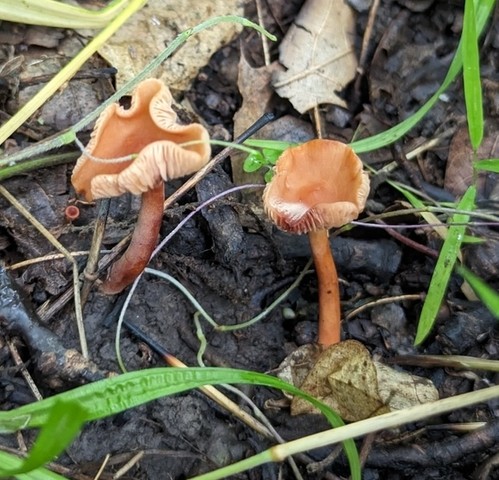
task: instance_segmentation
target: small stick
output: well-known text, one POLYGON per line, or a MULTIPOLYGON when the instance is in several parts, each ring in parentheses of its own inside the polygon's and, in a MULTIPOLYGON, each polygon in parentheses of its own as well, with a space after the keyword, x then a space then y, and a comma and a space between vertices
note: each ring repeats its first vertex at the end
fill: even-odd
POLYGON ((93 234, 91 246, 86 266, 84 270, 84 275, 83 284, 81 292, 82 309, 86 302, 91 289, 95 281, 98 277, 98 264, 100 249, 105 230, 110 204, 110 199, 103 199, 100 202, 96 221, 93 234))
POLYGON ((9 340, 7 342, 9 350, 16 366, 20 368, 21 373, 29 387, 34 396, 38 401, 44 399, 40 392, 21 358, 15 345, 13 341, 9 340))
MULTIPOLYGON (((269 66, 271 64, 270 51, 269 53, 268 38, 265 36, 261 36, 264 58, 265 66, 269 66)), ((258 24, 263 28, 265 28, 264 26, 261 0, 256 0, 256 4, 258 24)))

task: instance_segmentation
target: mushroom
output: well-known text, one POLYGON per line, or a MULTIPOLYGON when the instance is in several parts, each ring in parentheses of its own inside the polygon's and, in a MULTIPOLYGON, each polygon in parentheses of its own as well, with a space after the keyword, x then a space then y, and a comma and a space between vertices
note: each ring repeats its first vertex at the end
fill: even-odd
POLYGON ((177 116, 172 107, 172 97, 168 88, 158 79, 147 79, 140 83, 132 93, 130 108, 125 108, 119 104, 112 104, 104 110, 96 122, 90 141, 75 166, 71 180, 77 193, 84 196, 87 201, 117 196, 127 192, 134 194, 142 194, 140 211, 129 247, 120 259, 113 264, 102 287, 103 292, 110 294, 118 293, 131 283, 144 269, 156 244, 163 214, 164 190, 164 181, 193 173, 206 164, 210 156, 209 134, 201 124, 180 125, 176 123, 177 116))
POLYGON ((265 189, 263 195, 264 209, 272 221, 281 229, 287 232, 298 234, 308 233, 311 248, 318 279, 319 301, 319 324, 318 343, 325 347, 340 342, 341 319, 338 278, 328 238, 328 229, 335 227, 339 227, 357 218, 364 207, 369 191, 369 177, 362 169, 362 162, 350 147, 338 141, 318 139, 285 150, 276 163, 274 176, 265 189))

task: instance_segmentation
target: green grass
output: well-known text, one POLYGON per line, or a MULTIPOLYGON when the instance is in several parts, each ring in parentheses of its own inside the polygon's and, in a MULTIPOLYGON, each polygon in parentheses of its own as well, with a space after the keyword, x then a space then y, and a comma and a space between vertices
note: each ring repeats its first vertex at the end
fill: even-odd
MULTIPOLYGON (((104 418, 164 396, 171 395, 207 385, 226 383, 262 385, 283 390, 307 400, 322 413, 333 427, 340 427, 344 424, 340 417, 326 405, 289 384, 269 375, 254 372, 230 369, 200 367, 202 368, 158 368, 132 372, 83 386, 13 410, 0 412, 0 432, 5 433, 24 428, 40 427, 41 431, 27 459, 13 466, 0 465, 0 477, 16 476, 40 467, 51 460, 65 449, 86 422, 104 418)), ((351 439, 343 443, 350 467, 353 480, 360 480, 360 462, 355 444, 351 439)))

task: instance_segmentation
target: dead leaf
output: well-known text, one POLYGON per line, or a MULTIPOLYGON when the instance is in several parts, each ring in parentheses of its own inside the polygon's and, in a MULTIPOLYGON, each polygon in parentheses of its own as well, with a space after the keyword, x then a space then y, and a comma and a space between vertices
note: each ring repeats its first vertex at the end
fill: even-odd
MULTIPOLYGON (((389 411, 382 401, 378 393, 377 374, 369 352, 361 343, 354 340, 348 340, 331 346, 321 354, 313 368, 307 376, 300 388, 316 398, 322 401, 340 414, 343 419, 350 421, 356 421, 389 411)), ((292 415, 318 412, 306 400, 296 397, 292 400, 291 411, 292 415)))
MULTIPOLYGON (((176 0, 149 0, 146 6, 134 15, 98 52, 114 67, 118 69, 117 86, 121 86, 136 75, 180 33, 212 17, 228 15, 243 15, 243 3, 239 0, 184 0, 180 3, 176 0)), ((223 45, 229 42, 241 29, 240 25, 232 23, 222 23, 192 37, 176 53, 163 63, 160 69, 152 74, 162 80, 173 90, 185 91, 201 67, 207 64, 213 53, 223 45)))
MULTIPOLYGON (((318 344, 306 344, 299 347, 285 358, 275 373, 282 380, 296 386, 302 385, 305 379, 313 367, 322 351, 318 344)), ((284 395, 292 399, 293 395, 284 392, 284 395)))
POLYGON ((432 402, 439 399, 438 391, 430 380, 426 378, 410 374, 390 367, 375 360, 374 365, 377 371, 378 389, 380 397, 385 404, 389 405, 390 410, 399 410, 421 404, 432 402))
MULTIPOLYGON (((274 92, 270 86, 270 81, 272 74, 282 68, 276 63, 264 67, 254 68, 248 62, 243 51, 240 59, 238 73, 238 87, 243 100, 241 107, 234 116, 234 135, 238 136, 265 113, 272 110, 270 105, 272 96, 274 92)), ((313 138, 313 130, 310 124, 290 115, 286 115, 265 126, 251 138, 257 139, 261 138, 300 143, 313 138)), ((244 172, 242 166, 247 154, 243 153, 234 153, 231 157, 233 180, 236 185, 251 183, 263 183, 264 171, 249 173, 244 172)), ((261 197, 261 192, 252 192, 247 197, 256 196, 261 197)))
MULTIPOLYGON (((445 189, 457 196, 461 196, 473 182, 473 169, 472 164, 474 156, 469 138, 467 126, 463 126, 457 130, 452 139, 450 144, 444 183, 445 189)), ((498 122, 490 118, 490 125, 488 123, 482 143, 477 152, 477 158, 481 159, 494 158, 499 158, 499 137, 497 133, 499 128, 498 122)), ((483 198, 492 198, 494 190, 497 187, 499 175, 493 173, 481 172, 478 176, 478 194, 483 198)))
POLYGON ((355 35, 355 22, 353 11, 345 2, 333 2, 329 0, 308 0, 289 29, 279 48, 281 64, 286 67, 288 71, 276 73, 273 78, 273 86, 281 97, 287 98, 301 114, 320 104, 330 103, 346 107, 345 101, 336 93, 343 90, 356 74, 357 62, 353 46, 355 35))
MULTIPOLYGON (((356 421, 384 413, 438 400, 438 392, 430 380, 397 370, 378 362, 373 361, 369 352, 359 341, 348 340, 332 346, 321 353, 316 346, 305 345, 296 350, 281 363, 278 373, 278 377, 298 387, 326 404, 340 414, 346 421, 356 421)), ((298 397, 294 397, 291 404, 291 414, 320 413, 306 401, 298 397)))

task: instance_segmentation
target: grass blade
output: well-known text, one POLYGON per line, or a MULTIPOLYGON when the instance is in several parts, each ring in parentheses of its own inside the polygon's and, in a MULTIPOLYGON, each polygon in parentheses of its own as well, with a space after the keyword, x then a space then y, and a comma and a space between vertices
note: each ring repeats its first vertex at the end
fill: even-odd
POLYGON ((489 172, 499 173, 499 159, 483 159, 485 160, 480 160, 473 163, 474 167, 478 170, 491 171, 489 172))
POLYGON ((21 2, 14 2, 11 0, 0 0, 0 19, 13 22, 64 28, 104 28, 126 5, 129 0, 114 0, 105 7, 98 11, 91 10, 54 0, 24 0, 21 2))
POLYGON ((59 401, 54 404, 47 421, 43 427, 28 457, 15 468, 5 468, 5 466, 0 466, 0 476, 11 476, 26 473, 36 469, 40 467, 61 453, 65 447, 70 443, 79 432, 85 420, 85 411, 81 408, 77 402, 69 402, 59 401))
POLYGON ((479 148, 483 138, 484 123, 483 118, 483 108, 479 57, 478 38, 476 29, 475 10, 474 0, 466 0, 464 12, 462 40, 462 56, 463 72, 464 92, 466 107, 469 134, 472 146, 475 151, 479 148))
MULTIPOLYGON (((334 428, 344 425, 340 417, 326 405, 293 386, 274 377, 264 374, 240 370, 216 368, 157 368, 141 371, 131 372, 77 388, 13 410, 0 412, 0 431, 10 431, 17 428, 28 427, 42 427, 49 422, 54 411, 62 401, 66 404, 76 403, 84 414, 84 422, 106 417, 164 396, 182 392, 205 385, 228 383, 262 385, 283 390, 306 399, 322 412, 334 428)), ((357 480, 361 478, 360 462, 355 444, 352 440, 344 441, 344 449, 350 465, 352 479, 357 480)), ((66 440, 59 445, 61 451, 70 443, 66 440)))
MULTIPOLYGON (((466 228, 466 224, 469 220, 469 214, 455 213, 449 222, 460 224, 449 227, 447 237, 443 245, 433 274, 430 283, 427 296, 425 300, 419 321, 415 341, 415 345, 421 344, 431 331, 436 319, 441 304, 452 272, 458 256, 466 228)), ((474 201, 476 194, 476 188, 472 186, 466 192, 456 208, 459 210, 472 210, 474 207, 474 201)))
POLYGON ((495 318, 499 320, 499 293, 490 287, 487 283, 464 266, 460 265, 456 268, 458 273, 462 276, 465 281, 467 281, 475 293, 495 318))
MULTIPOLYGON (((19 474, 14 476, 19 480, 65 480, 65 478, 51 471, 44 468, 38 468, 26 474, 19 474)), ((5 468, 12 469, 12 470, 20 468, 23 462, 23 460, 11 454, 1 451, 0 452, 0 464, 5 468)))

